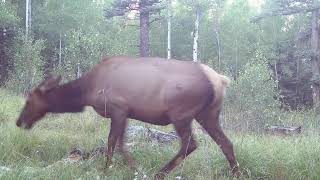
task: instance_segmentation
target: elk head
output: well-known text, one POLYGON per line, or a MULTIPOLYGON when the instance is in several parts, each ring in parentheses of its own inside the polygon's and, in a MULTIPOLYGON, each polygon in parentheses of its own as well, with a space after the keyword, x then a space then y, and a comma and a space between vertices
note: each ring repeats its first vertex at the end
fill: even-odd
POLYGON ((61 76, 51 76, 46 80, 45 80, 37 87, 32 89, 29 93, 27 97, 26 103, 23 108, 17 121, 16 124, 18 127, 22 127, 26 129, 31 129, 35 122, 36 122, 40 120, 48 111, 49 104, 48 102, 47 93, 51 90, 59 86, 59 83, 61 79, 61 76))

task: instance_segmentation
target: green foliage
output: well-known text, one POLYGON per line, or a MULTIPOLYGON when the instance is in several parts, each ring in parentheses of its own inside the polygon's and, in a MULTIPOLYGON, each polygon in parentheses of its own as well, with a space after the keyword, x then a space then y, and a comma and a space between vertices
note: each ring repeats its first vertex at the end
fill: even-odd
POLYGON ((12 88, 16 91, 24 93, 26 92, 39 83, 43 79, 44 73, 44 61, 41 52, 45 46, 45 41, 40 39, 36 41, 32 36, 27 37, 21 33, 16 37, 16 48, 14 58, 14 69, 12 73, 11 71, 11 76, 10 80, 7 85, 12 88))
POLYGON ((46 3, 38 3, 35 9, 35 14, 40 14, 34 17, 33 29, 42 36, 46 36, 48 38, 57 39, 60 32, 64 35, 69 31, 74 30, 78 30, 87 31, 96 30, 103 27, 104 19, 102 15, 102 5, 97 2, 93 2, 89 0, 80 0, 75 3, 73 1, 53 0, 46 0, 46 3), (47 34, 51 32, 53 34, 47 34))
MULTIPOLYGON (((123 42, 130 41, 130 37, 122 36, 122 39, 118 38, 110 37, 113 32, 102 33, 98 31, 84 32, 80 30, 70 30, 66 35, 65 40, 66 39, 63 51, 64 57, 63 64, 57 67, 57 71, 68 78, 66 79, 73 79, 79 75, 81 75, 89 70, 104 58, 111 55, 134 54, 135 49, 130 49, 130 45, 122 45, 123 42)), ((117 32, 117 35, 126 34, 126 30, 117 32)))
MULTIPOLYGON (((265 32, 260 35, 260 40, 259 47, 265 50, 265 54, 274 72, 276 68, 279 81, 279 89, 280 99, 283 107, 294 110, 308 108, 312 106, 312 98, 311 79, 312 73, 310 59, 311 55, 310 46, 310 35, 311 31, 310 22, 310 14, 299 13, 288 16, 283 16, 267 17, 259 23, 260 28, 265 32)), ((267 1, 263 11, 267 11, 271 9, 283 11, 283 6, 278 6, 281 4, 296 4, 293 6, 289 5, 286 9, 287 10, 291 9, 288 7, 300 6, 304 6, 303 4, 295 3, 295 1, 267 1)))
POLYGON ((250 63, 246 64, 243 71, 239 73, 238 79, 232 84, 230 89, 227 94, 227 103, 231 108, 229 109, 233 114, 240 113, 242 117, 235 118, 233 123, 238 123, 245 127, 242 129, 249 129, 253 130, 261 128, 265 126, 269 123, 273 123, 273 116, 277 110, 279 106, 277 99, 278 95, 276 91, 277 85, 269 68, 266 59, 259 52, 256 55, 255 61, 250 63), (244 120, 247 122, 240 122, 244 120))
POLYGON ((9 2, 0 2, 0 28, 5 28, 5 27, 17 25, 20 19, 17 15, 16 8, 9 2))
POLYGON ((72 79, 86 71, 99 61, 103 57, 102 53, 106 51, 103 46, 105 44, 100 39, 99 34, 86 34, 80 31, 73 30, 69 32, 66 36, 67 36, 67 42, 68 42, 65 46, 65 51, 64 51, 66 62, 65 60, 63 67, 61 67, 66 69, 65 73, 70 73, 65 77, 72 79))
POLYGON ((22 98, 18 96, 13 95, 13 93, 6 90, 0 89, 0 105, 1 103, 0 110, 0 125, 8 123, 10 120, 10 118, 14 117, 18 112, 20 110, 18 110, 22 103, 22 98))
POLYGON ((237 77, 238 73, 243 70, 246 64, 250 62, 250 60, 255 61, 253 58, 255 57, 255 52, 257 48, 258 38, 261 33, 257 26, 249 22, 251 16, 253 16, 256 11, 249 6, 248 1, 244 0, 237 1, 232 1, 231 3, 227 3, 224 8, 224 12, 221 18, 220 26, 222 49, 222 58, 223 58, 222 62, 223 68, 231 70, 233 77, 237 77))

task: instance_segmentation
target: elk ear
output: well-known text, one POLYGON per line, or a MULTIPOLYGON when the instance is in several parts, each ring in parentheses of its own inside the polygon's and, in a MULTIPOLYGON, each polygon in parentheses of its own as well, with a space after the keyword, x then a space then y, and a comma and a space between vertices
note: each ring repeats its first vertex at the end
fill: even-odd
POLYGON ((61 81, 61 76, 59 75, 57 76, 51 76, 47 79, 42 82, 38 87, 39 90, 43 93, 45 93, 54 88, 59 86, 59 82, 61 81))

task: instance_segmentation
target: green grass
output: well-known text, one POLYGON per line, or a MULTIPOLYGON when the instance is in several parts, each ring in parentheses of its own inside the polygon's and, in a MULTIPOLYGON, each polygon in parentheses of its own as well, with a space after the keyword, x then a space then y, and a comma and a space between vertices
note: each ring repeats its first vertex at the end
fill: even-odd
MULTIPOLYGON (((89 151, 101 145, 101 141, 106 142, 110 120, 101 118, 89 108, 85 113, 75 114, 50 115, 35 125, 33 129, 28 131, 15 127, 15 121, 24 102, 22 97, 13 95, 4 90, 0 90, 0 166, 10 168, 10 171, 0 170, 0 179, 116 179, 134 179, 135 175, 126 165, 119 153, 115 153, 114 166, 110 169, 105 167, 104 157, 100 156, 74 164, 63 163, 60 160, 66 157, 71 150, 76 147, 89 151)), ((320 136, 317 131, 313 130, 301 135, 286 137, 249 133, 226 131, 233 143, 243 175, 242 179, 320 179, 320 136)), ((217 145, 206 135, 196 135, 200 147, 193 153, 178 167, 170 175, 167 179, 173 179, 177 176, 181 176, 185 179, 232 179, 227 162, 217 145)), ((150 180, 156 172, 177 153, 179 146, 178 142, 171 145, 159 145, 137 139, 137 145, 130 150, 139 167, 138 179, 142 179, 143 174, 147 175, 150 180)), ((163 127, 151 126, 155 128, 162 129, 166 131, 171 130, 171 127, 163 127)), ((305 121, 302 114, 295 116, 305 121)), ((141 124, 135 120, 130 124, 141 124)))

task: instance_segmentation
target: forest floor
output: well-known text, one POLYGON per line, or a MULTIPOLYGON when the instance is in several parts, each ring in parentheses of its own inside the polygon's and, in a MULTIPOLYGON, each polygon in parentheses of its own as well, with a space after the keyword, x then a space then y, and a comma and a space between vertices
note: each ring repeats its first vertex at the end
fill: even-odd
MULTIPOLYGON (((138 165, 138 174, 128 168, 119 153, 115 153, 113 168, 105 168, 105 160, 103 156, 98 156, 74 163, 63 161, 74 148, 79 148, 90 151, 106 143, 110 120, 101 118, 89 108, 83 113, 73 114, 48 115, 31 130, 24 130, 16 127, 15 122, 24 103, 23 98, 12 94, 0 89, 0 179, 120 179, 149 179, 153 179, 154 174, 177 153, 179 146, 179 141, 169 144, 159 144, 146 141, 138 138, 130 150, 138 165)), ((320 175, 320 133, 314 130, 299 135, 287 136, 279 136, 263 134, 226 131, 232 142, 243 174, 242 179, 318 179, 320 175)), ((232 179, 227 162, 218 146, 206 134, 196 134, 199 148, 195 151, 179 166, 171 173, 167 179, 174 179, 178 177, 191 180, 224 179, 232 179)), ((130 124, 146 126, 166 131, 172 131, 172 126, 163 127, 147 125, 136 121, 131 121, 130 124)))

